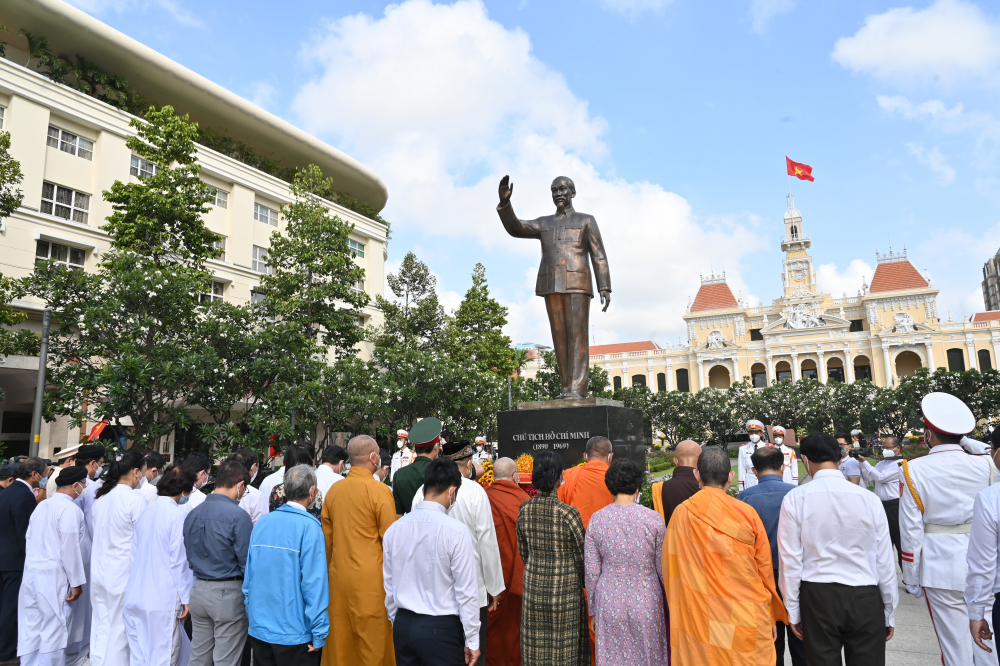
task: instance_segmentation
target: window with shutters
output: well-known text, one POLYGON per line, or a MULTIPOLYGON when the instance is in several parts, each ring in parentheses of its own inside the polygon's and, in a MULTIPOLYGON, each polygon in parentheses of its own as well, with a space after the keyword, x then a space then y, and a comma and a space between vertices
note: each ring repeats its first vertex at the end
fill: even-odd
POLYGON ((43 188, 40 212, 84 224, 88 224, 90 195, 79 192, 48 182, 43 182, 43 188))

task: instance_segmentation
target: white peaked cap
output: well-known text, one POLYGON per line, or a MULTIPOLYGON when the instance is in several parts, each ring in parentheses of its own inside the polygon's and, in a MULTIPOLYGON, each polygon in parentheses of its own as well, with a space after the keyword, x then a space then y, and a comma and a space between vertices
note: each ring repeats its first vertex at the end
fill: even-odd
POLYGON ((950 394, 938 392, 926 394, 921 403, 921 409, 925 426, 942 434, 958 436, 967 434, 975 429, 976 420, 968 406, 958 398, 950 394))
POLYGON ((763 431, 764 429, 764 425, 760 420, 752 419, 746 422, 746 429, 748 430, 755 427, 763 431))
POLYGON ((475 442, 484 444, 486 443, 486 439, 482 436, 479 436, 475 438, 475 442))
POLYGON ((69 457, 75 457, 78 452, 81 445, 77 444, 61 450, 57 453, 53 455, 53 458, 57 460, 64 460, 69 457))
POLYGON ((397 437, 409 438, 408 437, 408 433, 407 431, 403 429, 399 429, 398 431, 397 429, 397 437))
POLYGON ((784 434, 786 433, 785 429, 781 426, 773 426, 772 430, 772 434, 784 434))

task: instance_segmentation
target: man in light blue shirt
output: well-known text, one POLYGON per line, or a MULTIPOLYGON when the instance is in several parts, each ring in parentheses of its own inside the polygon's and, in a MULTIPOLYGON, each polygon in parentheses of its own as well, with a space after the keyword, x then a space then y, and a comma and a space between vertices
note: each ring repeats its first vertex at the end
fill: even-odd
POLYGON ((261 517, 252 532, 243 587, 254 661, 258 666, 275 666, 287 664, 318 666, 322 649, 329 632, 328 595, 328 573, 324 537, 320 522, 306 510, 315 503, 318 490, 315 472, 307 465, 299 465, 286 470, 283 479, 286 503, 274 511, 261 517))
POLYGON ((393 640, 397 666, 473 664, 480 656, 480 611, 476 560, 468 527, 448 515, 463 481, 456 462, 439 457, 428 464, 424 477, 424 500, 390 527, 383 538, 383 576, 388 617, 393 625, 393 640))
MULTIPOLYGON (((763 447, 756 450, 751 456, 752 472, 757 478, 757 483, 738 494, 737 498, 753 507, 759 515, 766 531, 771 550, 775 581, 779 580, 779 558, 776 538, 782 502, 786 494, 798 486, 783 482, 784 462, 784 454, 779 447, 763 447)), ((785 637, 786 633, 793 666, 806 666, 803 641, 791 631, 786 631, 787 626, 780 621, 776 625, 777 637, 775 643, 778 664, 783 664, 785 637)))

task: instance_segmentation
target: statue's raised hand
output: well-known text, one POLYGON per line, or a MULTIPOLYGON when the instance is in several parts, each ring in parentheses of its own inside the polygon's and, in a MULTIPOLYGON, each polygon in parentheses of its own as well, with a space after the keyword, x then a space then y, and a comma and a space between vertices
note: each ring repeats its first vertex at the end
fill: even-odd
POLYGON ((500 182, 499 187, 499 191, 500 207, 506 206, 510 201, 513 190, 513 183, 510 182, 508 175, 505 175, 500 182))

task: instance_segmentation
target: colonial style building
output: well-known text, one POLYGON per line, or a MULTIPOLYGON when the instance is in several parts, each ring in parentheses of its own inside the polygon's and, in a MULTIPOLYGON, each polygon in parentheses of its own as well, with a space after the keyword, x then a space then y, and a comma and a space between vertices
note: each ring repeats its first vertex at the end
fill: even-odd
MULTIPOLYGON (((0 274, 17 278, 29 274, 37 260, 53 259, 78 270, 94 270, 110 244, 101 224, 112 210, 100 195, 116 181, 133 182, 154 168, 127 149, 126 138, 135 134, 129 114, 69 86, 56 83, 38 71, 38 59, 29 57, 26 40, 17 34, 23 27, 37 38, 46 37, 54 53, 80 57, 127 81, 152 104, 174 106, 178 112, 288 168, 317 164, 333 180, 335 189, 380 209, 389 196, 382 179, 358 161, 60 0, 4 0, 0 5, 0 24, 8 27, 6 58, 0 58, 0 129, 11 134, 11 155, 22 165, 24 204, 6 220, 0 220, 0 274)), ((203 180, 217 191, 205 220, 209 229, 222 235, 223 256, 206 264, 213 275, 202 300, 249 301, 267 268, 267 254, 272 232, 285 230, 280 208, 292 200, 287 182, 236 159, 202 146, 197 149, 203 180)), ((7 441, 8 454, 27 442, 36 381, 38 358, 0 356, 0 385, 7 397, 0 405, 0 442, 7 441)), ((374 296, 383 292, 388 230, 384 225, 334 203, 325 202, 334 213, 354 224, 349 244, 366 277, 355 288, 374 296)), ((42 457, 79 440, 81 429, 69 430, 65 419, 43 425, 39 449, 42 457)), ((30 315, 25 327, 40 331, 43 303, 25 299, 14 304, 30 315)), ((383 314, 372 305, 363 312, 364 324, 381 325, 383 314)), ((165 452, 173 451, 173 436, 165 452)))
MULTIPOLYGON (((977 313, 970 321, 942 322, 937 305, 938 291, 927 274, 921 275, 903 253, 876 254, 877 266, 870 285, 864 284, 856 294, 836 296, 820 292, 810 248, 812 243, 791 195, 784 218, 782 277, 783 295, 770 304, 751 307, 736 300, 723 274, 702 277, 701 286, 683 317, 687 325, 688 343, 662 347, 651 341, 591 347, 591 362, 609 371, 614 387, 646 385, 654 391, 674 390, 696 391, 706 387, 727 389, 735 379, 747 378, 759 389, 776 380, 810 377, 822 382, 869 379, 881 386, 894 385, 900 376, 911 374, 921 367, 957 370, 995 368, 1000 348, 1000 312, 977 313)), ((526 368, 527 377, 537 371, 537 363, 526 368)))

